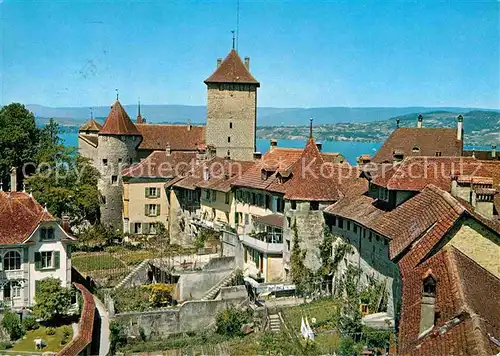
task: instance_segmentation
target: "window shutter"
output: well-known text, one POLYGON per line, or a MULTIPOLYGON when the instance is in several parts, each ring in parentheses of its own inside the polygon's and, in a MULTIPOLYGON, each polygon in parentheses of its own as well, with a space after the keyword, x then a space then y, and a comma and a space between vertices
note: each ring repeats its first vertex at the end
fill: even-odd
POLYGON ((238 217, 239 217, 238 213, 235 213, 235 224, 238 224, 239 222, 238 217))
POLYGON ((145 189, 145 197, 149 198, 147 197, 149 197, 149 189, 147 186, 145 189))
POLYGON ((39 293, 41 288, 41 280, 36 280, 35 283, 35 295, 39 293))
POLYGON ((60 252, 58 251, 54 251, 54 267, 55 269, 59 269, 60 265, 60 252))
POLYGON ((34 253, 35 265, 35 270, 40 270, 41 268, 41 256, 40 252, 36 252, 34 253))
POLYGON ((27 247, 26 246, 23 250, 23 263, 28 263, 29 261, 29 248, 27 247))
POLYGON ((149 234, 149 224, 147 223, 142 223, 142 233, 145 234, 149 234))
POLYGON ((145 216, 149 216, 149 206, 147 203, 145 206, 145 216))
POLYGON ((160 209, 161 205, 159 204, 157 204, 157 216, 160 216, 160 209))
POLYGON ((71 258, 72 248, 72 246, 71 245, 67 245, 67 257, 70 258, 71 258))
POLYGON ((45 228, 41 228, 40 231, 41 240, 45 240, 46 238, 46 234, 47 230, 45 228))
POLYGON ((157 188, 156 191, 157 195, 156 193, 156 197, 158 197, 158 199, 161 195, 161 188, 157 188))

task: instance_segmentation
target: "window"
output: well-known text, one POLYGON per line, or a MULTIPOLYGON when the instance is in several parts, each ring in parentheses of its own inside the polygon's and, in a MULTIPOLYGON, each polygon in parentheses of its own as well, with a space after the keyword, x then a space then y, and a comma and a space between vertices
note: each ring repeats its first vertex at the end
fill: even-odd
POLYGON ((45 252, 41 252, 41 268, 52 268, 53 266, 53 255, 52 251, 43 251, 45 252))
POLYGON ((357 233, 357 231, 358 227, 355 223, 353 227, 353 232, 356 233, 357 233))
POLYGON ((315 210, 313 211, 319 210, 319 202, 315 201, 311 202, 310 203, 310 210, 315 210))
POLYGON ((436 153, 436 157, 438 157, 442 156, 442 152, 438 151, 436 153))
POLYGON ((347 231, 350 231, 351 227, 351 222, 349 221, 347 221, 347 231))
POLYGON ((102 159, 103 166, 107 166, 108 164, 108 160, 106 159, 102 159))
POLYGON ((206 189, 208 190, 205 190, 205 200, 210 200, 210 190, 206 189))
POLYGON ((149 223, 149 233, 152 234, 157 234, 157 223, 149 223))
POLYGON ((420 151, 419 147, 415 146, 414 146, 412 150, 413 153, 419 153, 420 151))
POLYGON ((147 216, 158 216, 159 214, 159 205, 155 204, 148 204, 147 207, 147 212, 148 212, 147 216))
POLYGON ((122 158, 119 158, 118 161, 118 163, 122 163, 122 158))
POLYGON ((15 251, 9 251, 4 257, 4 265, 3 263, 4 270, 17 270, 21 269, 21 257, 19 252, 15 251))
POLYGON ((12 298, 14 299, 21 298, 21 286, 19 282, 17 281, 11 281, 4 286, 4 299, 8 299, 12 298))
POLYGON ((229 122, 229 128, 232 129, 233 127, 233 126, 232 122, 229 122))
POLYGON ((149 188, 145 188, 145 196, 148 197, 160 197, 160 189, 155 187, 147 187, 149 188))
POLYGON ((436 280, 432 276, 428 276, 423 280, 422 291, 421 307, 420 330, 420 336, 425 335, 428 331, 432 329, 435 324, 437 314, 435 311, 436 285, 436 280))
POLYGON ((277 212, 283 213, 284 211, 284 200, 281 198, 277 198, 277 212))
POLYGON ((291 209, 294 210, 296 209, 297 205, 296 201, 292 200, 291 203, 291 209))
POLYGON ((430 276, 424 280, 423 287, 423 294, 427 296, 435 297, 436 291, 436 285, 435 280, 431 277, 433 276, 430 276))
POLYGON ((226 193, 225 194, 225 204, 229 204, 230 198, 230 193, 228 192, 226 193))
POLYGON ((55 236, 54 232, 54 228, 50 227, 51 228, 41 228, 40 231, 40 236, 41 240, 53 240, 55 236))
POLYGON ((226 155, 229 159, 230 157, 230 150, 227 150, 227 155, 226 155))
POLYGON ((116 185, 118 182, 118 177, 116 175, 112 175, 111 178, 111 184, 116 185))
POLYGON ((231 138, 232 137, 228 136, 227 141, 229 144, 231 142, 231 138))
POLYGON ((369 235, 369 242, 372 242, 372 233, 370 230, 369 235))
POLYGON ((343 219, 339 217, 338 220, 338 227, 342 229, 343 229, 344 224, 343 223, 343 219))
POLYGON ((388 189, 384 188, 379 188, 378 191, 378 199, 386 201, 390 200, 389 199, 389 193, 388 189))
POLYGON ((288 251, 290 251, 291 247, 290 249, 290 240, 286 240, 287 250, 288 251))
POLYGON ((134 223, 134 227, 133 230, 135 234, 140 234, 142 233, 141 224, 142 223, 134 223))
POLYGON ((288 225, 287 225, 290 229, 291 225, 291 218, 289 217, 287 217, 287 221, 288 225))
POLYGON ((248 225, 249 223, 249 214, 245 214, 244 217, 244 221, 245 225, 248 225))

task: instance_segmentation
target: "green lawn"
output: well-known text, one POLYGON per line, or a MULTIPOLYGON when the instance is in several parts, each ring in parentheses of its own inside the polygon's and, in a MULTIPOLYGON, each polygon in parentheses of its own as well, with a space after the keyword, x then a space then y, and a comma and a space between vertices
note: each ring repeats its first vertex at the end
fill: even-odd
MULTIPOLYGON (((60 345, 62 338, 62 330, 63 326, 56 328, 56 333, 53 335, 47 335, 46 332, 47 328, 41 325, 38 329, 27 332, 24 338, 15 343, 9 351, 41 352, 49 352, 47 351, 55 352, 60 351, 65 345, 60 345), (47 346, 44 347, 43 350, 38 350, 35 348, 35 344, 34 340, 37 338, 41 338, 47 346)), ((72 338, 72 334, 69 338, 70 342, 72 338)))
POLYGON ((84 253, 86 254, 76 254, 72 256, 72 263, 75 268, 80 272, 84 272, 98 270, 105 270, 114 269, 125 268, 125 267, 122 261, 108 253, 96 254, 84 253))

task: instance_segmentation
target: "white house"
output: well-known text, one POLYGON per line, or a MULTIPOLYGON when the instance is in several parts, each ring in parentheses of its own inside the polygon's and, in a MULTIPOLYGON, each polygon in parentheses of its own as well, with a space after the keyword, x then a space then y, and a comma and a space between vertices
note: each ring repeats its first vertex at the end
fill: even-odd
POLYGON ((18 308, 35 305, 34 299, 39 281, 48 277, 60 278, 63 286, 69 286, 71 282, 71 245, 76 239, 68 233, 69 225, 68 220, 63 221, 64 229, 57 222, 55 218, 30 195, 23 192, 0 192, 0 301, 3 305, 18 308))

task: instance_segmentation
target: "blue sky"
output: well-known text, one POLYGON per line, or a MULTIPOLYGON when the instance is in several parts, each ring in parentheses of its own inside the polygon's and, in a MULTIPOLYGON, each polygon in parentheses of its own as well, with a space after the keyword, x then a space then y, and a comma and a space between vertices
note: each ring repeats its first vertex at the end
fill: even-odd
MULTIPOLYGON (((344 1, 340 2, 296 1, 278 2, 240 0, 240 28, 238 49, 241 56, 251 56, 251 72, 261 83, 258 102, 260 106, 289 107, 349 106, 461 106, 500 108, 500 1, 441 2, 433 1, 344 1)), ((15 101, 52 106, 91 106, 108 105, 114 101, 115 88, 119 88, 121 101, 127 104, 135 103, 140 96, 142 103, 204 105, 206 101, 206 89, 203 81, 214 70, 217 57, 224 57, 231 48, 231 31, 236 25, 236 1, 68 1, 0 1, 1 54, 0 58, 1 80, 0 103, 5 104, 15 101)))

